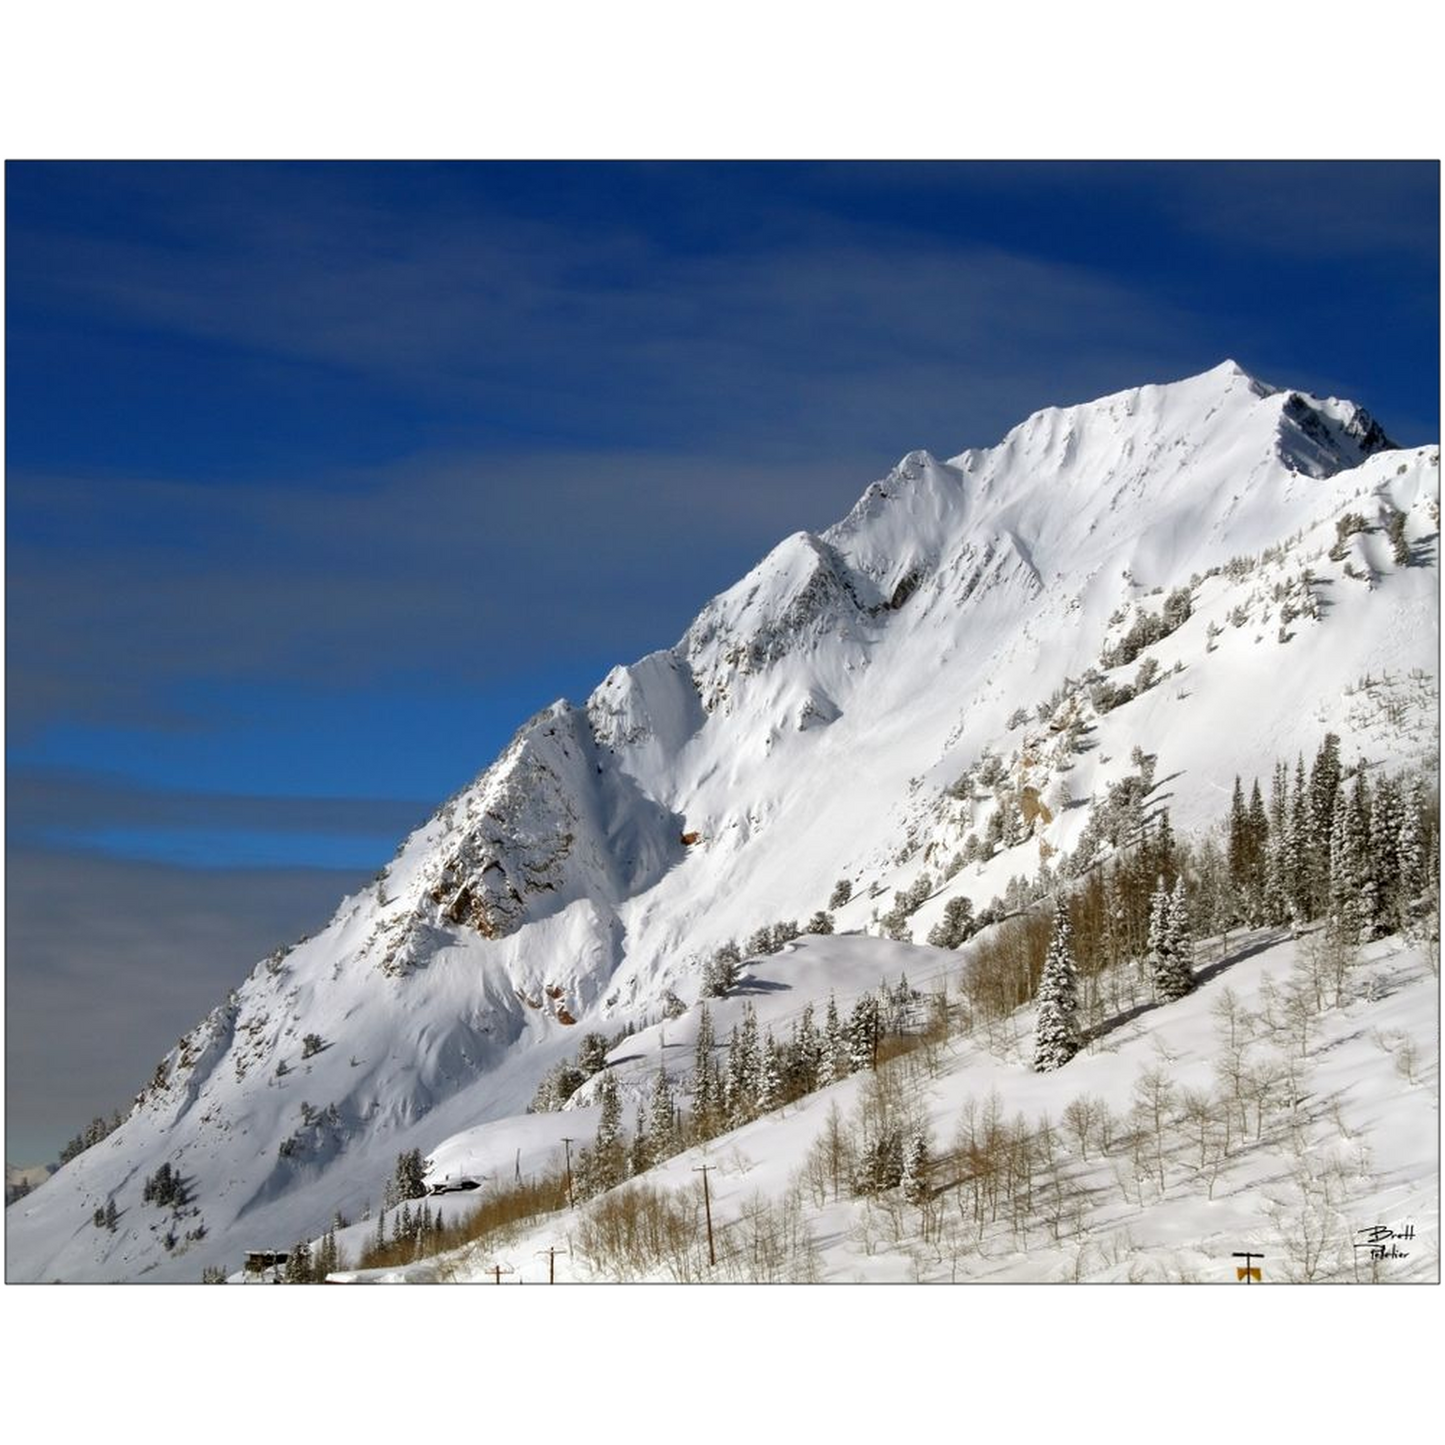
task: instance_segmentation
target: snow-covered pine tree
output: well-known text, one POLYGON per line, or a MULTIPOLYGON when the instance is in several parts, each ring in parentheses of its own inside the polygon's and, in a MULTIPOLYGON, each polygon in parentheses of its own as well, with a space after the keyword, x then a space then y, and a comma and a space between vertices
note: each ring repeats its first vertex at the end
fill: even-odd
POLYGON ((1312 832, 1302 752, 1298 757, 1286 828, 1286 893, 1292 925, 1297 929, 1312 915, 1310 873, 1312 832))
POLYGON ((1356 914, 1360 941, 1367 941, 1381 931, 1382 911, 1377 869, 1379 864, 1370 827, 1372 808, 1371 792, 1362 765, 1356 772, 1350 803, 1351 827, 1356 836, 1354 845, 1356 862, 1355 886, 1357 893, 1356 914))
POLYGON ((646 1125, 646 1112, 640 1109, 636 1121, 636 1128, 627 1150, 628 1176, 634 1177, 643 1173, 650 1168, 653 1162, 651 1142, 648 1137, 646 1125))
POLYGON ((1408 911, 1409 907, 1422 893, 1427 876, 1424 801, 1422 784, 1416 777, 1411 782, 1403 800, 1403 811, 1399 829, 1397 852, 1399 871, 1399 883, 1403 909, 1408 911))
POLYGON ((850 1070, 847 1038, 841 1022, 835 996, 830 994, 826 1012, 818 1074, 818 1088, 825 1087, 848 1076, 850 1070))
POLYGON ((665 1070, 660 1068, 655 1076, 648 1104, 646 1132, 650 1162, 655 1164, 677 1153, 675 1100, 672 1085, 665 1070))
POLYGON ((286 1283, 303 1284, 311 1283, 313 1279, 312 1258, 310 1246, 307 1241, 301 1240, 294 1245, 288 1256, 285 1275, 286 1283))
POLYGON ((1329 911, 1332 903, 1330 853, 1327 845, 1333 836, 1335 801, 1341 774, 1338 735, 1327 733, 1312 765, 1309 783, 1309 837, 1316 841, 1311 851, 1310 876, 1311 918, 1329 911))
POLYGON ((1239 915, 1244 916, 1250 870, 1249 847, 1249 821, 1240 776, 1235 775, 1228 822, 1228 864, 1230 881, 1239 915))
POLYGON ((850 1071, 859 1072, 872 1067, 881 1030, 881 1016, 877 998, 872 993, 865 993, 857 1000, 848 1025, 848 1059, 850 1071))
POLYGON ((1162 970, 1167 969, 1167 958, 1169 946, 1169 894, 1161 874, 1150 897, 1150 907, 1148 931, 1148 946, 1151 968, 1151 974, 1157 995, 1162 970))
POLYGON ((1072 954, 1071 931, 1066 900, 1060 894, 1056 902, 1054 930, 1045 961, 1039 988, 1033 1067, 1036 1072, 1052 1071, 1065 1065, 1080 1049, 1081 1041, 1077 1018, 1079 1003, 1077 974, 1072 954))
POLYGON ((1369 823, 1371 855, 1377 891, 1375 929, 1378 934, 1393 932, 1404 924, 1401 890, 1401 871, 1399 849, 1403 811, 1403 802, 1398 778, 1381 778, 1374 784, 1369 823))
POLYGON ((810 1093, 817 1085, 818 1071, 821 1054, 821 1042, 814 1021, 813 1005, 809 1003, 805 1008, 796 1029, 795 1046, 793 1052, 794 1070, 793 1087, 798 1094, 810 1093))
POLYGON ((1168 901, 1166 928, 1168 969, 1156 976, 1156 988, 1161 998, 1167 1001, 1174 1001, 1194 991, 1195 983, 1192 967, 1193 951, 1193 937, 1183 879, 1181 875, 1177 880, 1168 901))
POLYGON ((695 1047, 692 1083, 693 1115, 696 1126, 704 1137, 710 1137, 721 1107, 720 1086, 714 1054, 715 1038, 712 1018, 707 1006, 704 1002, 700 1005, 695 1047))
POLYGON ((621 1182, 624 1176, 625 1152, 622 1130, 621 1100, 616 1078, 610 1071, 603 1070, 597 1094, 601 1112, 592 1152, 597 1191, 605 1190, 621 1182))
POLYGON ((1281 761, 1276 763, 1272 778, 1264 861, 1263 907, 1266 921, 1275 926, 1284 923, 1289 916, 1287 819, 1288 809, 1288 766, 1281 761))
POLYGON ((741 971, 742 954, 736 942, 730 940, 719 947, 704 966, 701 993, 702 997, 724 997, 735 987, 741 971))
POLYGON ((954 897, 946 903, 942 919, 932 928, 927 936, 927 943, 931 946, 952 949, 956 949, 971 936, 974 928, 972 901, 966 897, 954 897))
POLYGON ((771 1030, 769 1030, 763 1047, 757 1101, 758 1113, 765 1113, 780 1107, 784 1100, 784 1073, 782 1056, 771 1030))
POLYGON ((1375 886, 1369 851, 1368 820, 1368 793, 1362 770, 1357 772, 1354 789, 1348 793, 1341 785, 1335 800, 1330 841, 1330 927, 1337 937, 1347 945, 1355 945, 1369 938, 1375 912, 1375 886))
POLYGON ((774 945, 773 929, 771 925, 761 925, 748 940, 746 951, 748 957, 767 956, 777 951, 774 945))
POLYGON ((930 1162, 927 1132, 920 1124, 910 1132, 906 1140, 903 1154, 901 1187, 905 1199, 912 1204, 922 1204, 928 1195, 928 1174, 930 1162))
POLYGON ((736 1127, 756 1116, 761 1082, 761 1052, 756 1015, 750 1002, 744 1006, 741 1023, 731 1032, 726 1083, 726 1102, 730 1127, 736 1127))

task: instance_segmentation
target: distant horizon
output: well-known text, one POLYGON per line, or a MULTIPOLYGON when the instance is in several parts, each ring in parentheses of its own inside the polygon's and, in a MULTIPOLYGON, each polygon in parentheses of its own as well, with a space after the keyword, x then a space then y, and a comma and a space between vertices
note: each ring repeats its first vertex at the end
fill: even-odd
POLYGON ((825 528, 904 453, 988 446, 1034 411, 1206 372, 1229 357, 1262 381, 1360 402, 1401 446, 1438 442, 1438 167, 1432 163, 1184 164, 102 164, 11 162, 7 167, 8 1004, 7 1161, 45 1163, 94 1116, 126 1105, 159 1055, 268 949, 322 922, 444 798, 485 768, 523 719, 559 696, 580 702, 611 667, 674 643, 698 608, 792 530, 825 528))

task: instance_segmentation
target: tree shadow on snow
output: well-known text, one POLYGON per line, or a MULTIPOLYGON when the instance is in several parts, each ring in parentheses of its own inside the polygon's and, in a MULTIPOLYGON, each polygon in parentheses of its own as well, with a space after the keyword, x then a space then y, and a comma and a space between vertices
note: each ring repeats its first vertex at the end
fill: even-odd
MULTIPOLYGON (((1237 964, 1266 950, 1289 938, 1289 928, 1278 928, 1252 937, 1249 943, 1202 967, 1196 968, 1193 975, 1196 989, 1237 964)), ((1137 1004, 1102 1022, 1092 1030, 1084 1031, 1085 1044, 1100 1040, 1112 1033, 1129 1025, 1144 1015, 1164 1006, 1164 1000, 1149 1000, 1137 1004)))

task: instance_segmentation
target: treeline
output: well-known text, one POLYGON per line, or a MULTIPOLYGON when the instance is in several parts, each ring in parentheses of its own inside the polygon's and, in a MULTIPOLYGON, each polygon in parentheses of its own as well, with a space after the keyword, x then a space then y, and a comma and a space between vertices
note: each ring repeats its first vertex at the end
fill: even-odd
MULTIPOLYGON (((1146 791, 1128 787, 1114 801, 1118 831, 1114 855, 1075 875, 1064 899, 1079 990, 1078 1018, 1085 1031, 1107 1010, 1133 1006, 1145 990, 1157 998, 1157 930, 1160 893, 1170 896, 1182 885, 1180 906, 1194 933, 1217 936, 1237 927, 1293 926, 1324 919, 1332 936, 1350 948, 1392 932, 1438 924, 1439 804, 1420 779, 1369 775, 1364 764, 1343 768, 1336 734, 1326 735, 1308 771, 1301 755, 1292 771, 1282 762, 1272 770, 1268 802, 1257 778, 1247 791, 1237 778, 1229 808, 1214 828, 1195 844, 1175 838, 1166 809, 1149 816, 1146 791)), ((977 943, 963 982, 968 1005, 984 1022, 1002 1020, 1036 996, 1056 923, 1040 908, 1005 922, 977 943)))
POLYGON ((59 1156, 59 1164, 64 1165, 86 1150, 99 1143, 120 1127, 124 1121, 120 1111, 116 1109, 109 1120, 97 1115, 87 1127, 71 1139, 61 1150, 59 1156))

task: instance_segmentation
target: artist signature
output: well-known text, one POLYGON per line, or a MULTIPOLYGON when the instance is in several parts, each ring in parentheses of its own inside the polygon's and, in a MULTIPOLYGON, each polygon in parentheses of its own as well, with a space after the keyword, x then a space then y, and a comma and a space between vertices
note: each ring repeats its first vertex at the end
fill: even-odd
POLYGON ((1415 1239, 1415 1229, 1412 1223, 1397 1229, 1381 1225, 1369 1226, 1356 1231, 1357 1239, 1353 1248, 1367 1250, 1370 1260, 1404 1259, 1409 1257, 1409 1251, 1399 1248, 1399 1243, 1407 1243, 1415 1239))

